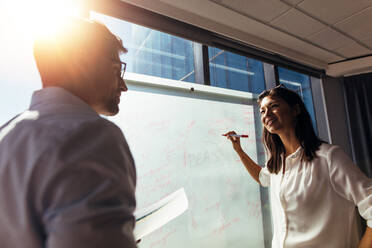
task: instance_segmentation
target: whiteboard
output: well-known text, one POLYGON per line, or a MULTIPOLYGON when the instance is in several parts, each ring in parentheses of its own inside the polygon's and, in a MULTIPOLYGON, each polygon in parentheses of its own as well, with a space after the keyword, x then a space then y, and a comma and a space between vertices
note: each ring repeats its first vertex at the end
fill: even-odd
MULTIPOLYGON (((250 176, 233 150, 230 141, 221 135, 230 130, 235 130, 239 133, 249 134, 249 138, 241 140, 242 146, 249 156, 257 161, 256 135, 257 131, 255 127, 253 101, 244 102, 235 98, 223 97, 213 97, 213 94, 198 93, 198 90, 191 91, 179 90, 183 87, 166 88, 140 85, 127 80, 129 91, 124 93, 121 99, 119 114, 109 119, 120 127, 125 135, 134 157, 137 170, 137 184, 136 195, 138 208, 145 207, 184 186, 189 202, 189 209, 182 215, 146 237, 139 244, 139 248, 170 247, 174 248, 207 247, 221 248, 226 247, 264 247, 264 236, 259 186, 250 176)), ((214 88, 209 86, 190 85, 195 87, 214 88)))

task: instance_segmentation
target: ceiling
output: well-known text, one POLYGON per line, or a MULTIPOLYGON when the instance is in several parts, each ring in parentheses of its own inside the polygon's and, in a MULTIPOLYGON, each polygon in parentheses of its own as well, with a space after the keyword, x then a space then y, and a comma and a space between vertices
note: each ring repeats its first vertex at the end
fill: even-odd
POLYGON ((301 63, 319 69, 325 69, 329 76, 338 76, 363 73, 372 70, 372 10, 372 0, 151 0, 121 0, 141 7, 226 36, 267 51, 281 55, 301 63))

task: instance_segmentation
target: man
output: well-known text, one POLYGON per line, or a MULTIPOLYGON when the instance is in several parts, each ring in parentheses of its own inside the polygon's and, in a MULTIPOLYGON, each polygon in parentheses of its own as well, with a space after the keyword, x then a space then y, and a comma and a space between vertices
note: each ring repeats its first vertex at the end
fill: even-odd
POLYGON ((126 51, 120 40, 103 25, 98 23, 72 17, 65 25, 51 36, 40 38, 34 43, 34 55, 44 88, 33 93, 30 109, 12 119, 0 129, 0 243, 2 248, 28 247, 69 248, 94 247, 137 247, 133 235, 134 221, 136 173, 132 156, 123 134, 117 126, 105 119, 101 118, 99 114, 114 115, 118 112, 121 92, 128 90, 121 75, 126 65, 120 61, 119 55, 126 51))

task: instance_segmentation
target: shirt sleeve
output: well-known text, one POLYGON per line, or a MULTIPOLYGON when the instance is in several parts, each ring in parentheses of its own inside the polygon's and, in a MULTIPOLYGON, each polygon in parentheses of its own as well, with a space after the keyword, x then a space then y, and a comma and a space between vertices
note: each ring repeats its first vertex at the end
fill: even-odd
POLYGON ((133 230, 135 221, 133 214, 136 205, 135 198, 135 191, 136 177, 133 159, 121 131, 115 126, 111 126, 104 122, 99 121, 82 127, 63 141, 61 145, 57 143, 50 153, 45 155, 44 163, 48 164, 47 172, 43 172, 44 177, 40 182, 39 208, 41 212, 46 240, 46 248, 82 248, 87 247, 91 248, 106 247, 114 248, 125 247, 131 248, 137 246, 133 236, 133 230))
POLYGON ((359 213, 363 218, 367 220, 367 225, 372 228, 372 179, 368 178, 352 161, 339 147, 335 146, 331 148, 331 149, 328 155, 328 161, 330 169, 330 176, 331 182, 336 192, 340 195, 348 200, 353 202, 358 208, 359 213))
POLYGON ((266 187, 270 186, 270 173, 267 168, 268 167, 263 167, 260 172, 259 175, 259 179, 261 186, 266 187))

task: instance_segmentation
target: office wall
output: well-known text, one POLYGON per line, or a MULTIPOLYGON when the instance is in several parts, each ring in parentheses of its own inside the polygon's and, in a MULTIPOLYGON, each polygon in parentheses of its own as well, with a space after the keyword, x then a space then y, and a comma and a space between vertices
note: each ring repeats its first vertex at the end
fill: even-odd
POLYGON ((311 88, 314 107, 314 112, 315 112, 318 137, 322 140, 330 143, 331 139, 326 106, 325 105, 325 99, 322 81, 322 79, 320 78, 310 77, 311 83, 311 88))
POLYGON ((351 157, 352 157, 351 145, 350 140, 348 120, 345 105, 342 81, 338 78, 327 77, 322 80, 326 111, 328 118, 328 122, 330 133, 330 138, 329 142, 333 144, 338 145, 351 157))

